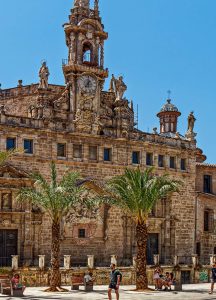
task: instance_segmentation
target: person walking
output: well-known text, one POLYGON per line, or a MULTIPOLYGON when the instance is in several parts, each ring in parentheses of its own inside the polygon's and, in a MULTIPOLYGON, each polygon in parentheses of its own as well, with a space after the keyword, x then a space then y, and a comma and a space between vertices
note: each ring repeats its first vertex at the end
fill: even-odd
POLYGON ((214 262, 214 263, 211 270, 212 277, 211 278, 211 289, 209 293, 209 294, 213 294, 214 286, 214 285, 216 282, 216 262, 214 262))
POLYGON ((110 268, 111 268, 110 278, 110 282, 108 290, 108 294, 109 300, 112 300, 112 291, 114 288, 116 295, 116 300, 119 300, 119 288, 122 276, 122 275, 120 271, 116 269, 116 265, 115 264, 111 264, 110 268))

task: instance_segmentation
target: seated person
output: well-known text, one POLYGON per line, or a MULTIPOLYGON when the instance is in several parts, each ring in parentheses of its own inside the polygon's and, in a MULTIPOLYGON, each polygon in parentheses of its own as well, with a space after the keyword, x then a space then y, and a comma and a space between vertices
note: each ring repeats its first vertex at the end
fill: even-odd
POLYGON ((171 280, 170 277, 170 273, 168 272, 167 271, 163 280, 163 286, 165 287, 164 290, 168 290, 168 286, 169 288, 171 284, 170 285, 171 280))
POLYGON ((20 283, 20 278, 19 274, 15 274, 12 278, 11 281, 13 290, 14 289, 22 289, 22 291, 23 293, 26 287, 20 283))
POLYGON ((84 283, 87 284, 92 284, 93 282, 93 276, 92 278, 93 274, 92 272, 87 272, 87 273, 84 277, 84 283))
POLYGON ((154 271, 153 280, 154 278, 155 285, 155 289, 158 290, 162 289, 162 281, 161 279, 162 275, 162 271, 160 267, 157 267, 154 271))

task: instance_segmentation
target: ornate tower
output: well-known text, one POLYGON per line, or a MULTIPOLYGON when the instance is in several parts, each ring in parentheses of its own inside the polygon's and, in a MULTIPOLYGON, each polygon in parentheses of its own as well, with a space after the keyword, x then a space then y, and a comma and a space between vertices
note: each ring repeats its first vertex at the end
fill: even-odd
POLYGON ((88 133, 97 131, 98 112, 100 107, 100 103, 101 93, 105 79, 108 77, 108 70, 104 68, 104 41, 108 38, 108 34, 104 32, 104 28, 99 15, 99 5, 98 0, 95 0, 94 7, 92 10, 90 7, 89 0, 74 0, 74 6, 69 17, 69 23, 64 24, 64 28, 66 37, 66 42, 68 49, 68 60, 63 62, 63 70, 66 82, 70 90, 70 117, 75 130, 88 133))
POLYGON ((176 106, 171 103, 171 99, 168 99, 166 104, 163 106, 161 110, 157 115, 159 117, 160 121, 160 133, 163 134, 170 134, 175 133, 177 132, 178 118, 181 114, 176 106))

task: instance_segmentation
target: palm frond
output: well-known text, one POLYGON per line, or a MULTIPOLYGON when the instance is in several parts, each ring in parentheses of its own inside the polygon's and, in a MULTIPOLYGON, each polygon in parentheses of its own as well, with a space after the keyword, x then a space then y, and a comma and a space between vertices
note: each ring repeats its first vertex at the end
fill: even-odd
POLYGON ((5 163, 6 161, 16 154, 21 153, 23 153, 23 150, 21 149, 10 149, 12 150, 4 151, 0 151, 0 165, 6 164, 5 163))
POLYGON ((111 190, 114 197, 110 197, 114 204, 120 206, 124 209, 128 211, 132 216, 138 220, 142 219, 142 220, 146 219, 151 211, 155 205, 157 201, 166 197, 169 193, 178 192, 181 184, 181 182, 170 178, 166 175, 160 176, 155 176, 153 173, 154 168, 150 168, 143 172, 138 168, 136 170, 130 169, 126 169, 124 174, 120 176, 114 177, 109 183, 109 190, 111 190))

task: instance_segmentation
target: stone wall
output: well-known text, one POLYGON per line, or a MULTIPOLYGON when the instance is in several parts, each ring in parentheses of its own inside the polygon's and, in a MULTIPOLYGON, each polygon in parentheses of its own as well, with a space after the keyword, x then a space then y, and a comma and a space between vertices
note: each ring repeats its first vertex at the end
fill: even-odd
MULTIPOLYGON (((39 171, 49 180, 49 165, 51 160, 56 162, 59 179, 67 171, 79 171, 82 176, 103 182, 116 175, 122 174, 127 166, 135 169, 138 165, 132 165, 132 151, 140 151, 140 166, 142 170, 146 169, 146 156, 148 152, 153 153, 153 163, 155 167, 155 173, 159 175, 167 173, 172 177, 184 182, 180 194, 175 194, 172 198, 157 204, 156 213, 150 220, 149 233, 159 233, 159 252, 164 259, 168 261, 171 255, 192 255, 194 251, 194 235, 195 221, 194 217, 195 201, 195 150, 184 150, 180 147, 168 145, 169 139, 164 140, 168 143, 160 145, 144 141, 135 141, 121 138, 117 139, 109 137, 82 135, 77 135, 73 133, 57 132, 42 129, 20 128, 16 126, 0 126, 1 137, 0 142, 0 150, 5 150, 6 137, 15 137, 17 142, 17 148, 23 148, 23 138, 32 139, 34 144, 33 154, 19 154, 10 161, 15 167, 28 173, 39 171), (90 161, 89 156, 89 145, 98 146, 98 154, 97 161, 90 161), (57 157, 57 143, 66 143, 66 158, 57 157), (112 149, 112 160, 104 163, 103 156, 104 146, 112 149), (82 145, 82 158, 74 158, 73 150, 73 144, 82 145), (169 156, 174 156, 176 160, 176 169, 169 169, 169 156), (187 161, 187 171, 180 170, 180 160, 183 156, 187 161), (158 167, 158 154, 164 155, 165 164, 163 168, 158 167)), ((99 265, 106 264, 112 254, 117 255, 124 265, 124 260, 132 261, 132 256, 135 252, 135 240, 133 226, 128 224, 125 228, 122 212, 115 208, 111 208, 107 213, 106 217, 92 226, 97 226, 94 235, 85 240, 77 239, 73 226, 83 227, 83 223, 65 226, 62 238, 62 254, 72 254, 77 265, 85 263, 84 257, 89 254, 95 255, 99 265), (127 230, 127 238, 123 235, 127 230), (104 223, 108 224, 104 230, 104 223)), ((37 213, 33 213, 29 219, 30 233, 28 244, 32 246, 32 263, 37 260, 37 256, 41 254, 50 255, 50 220, 44 213, 40 219, 37 213)), ((19 248, 19 254, 23 251, 19 248)))
POLYGON ((199 243, 200 254, 204 261, 206 260, 209 254, 215 254, 216 252, 216 192, 216 165, 201 164, 197 164, 197 173, 196 188, 197 192, 196 203, 196 216, 197 220, 196 233, 196 242, 199 243), (212 176, 212 189, 211 193, 204 193, 204 175, 208 175, 212 176), (205 217, 204 215, 206 211, 209 219, 207 224, 205 226, 204 221, 205 217))

